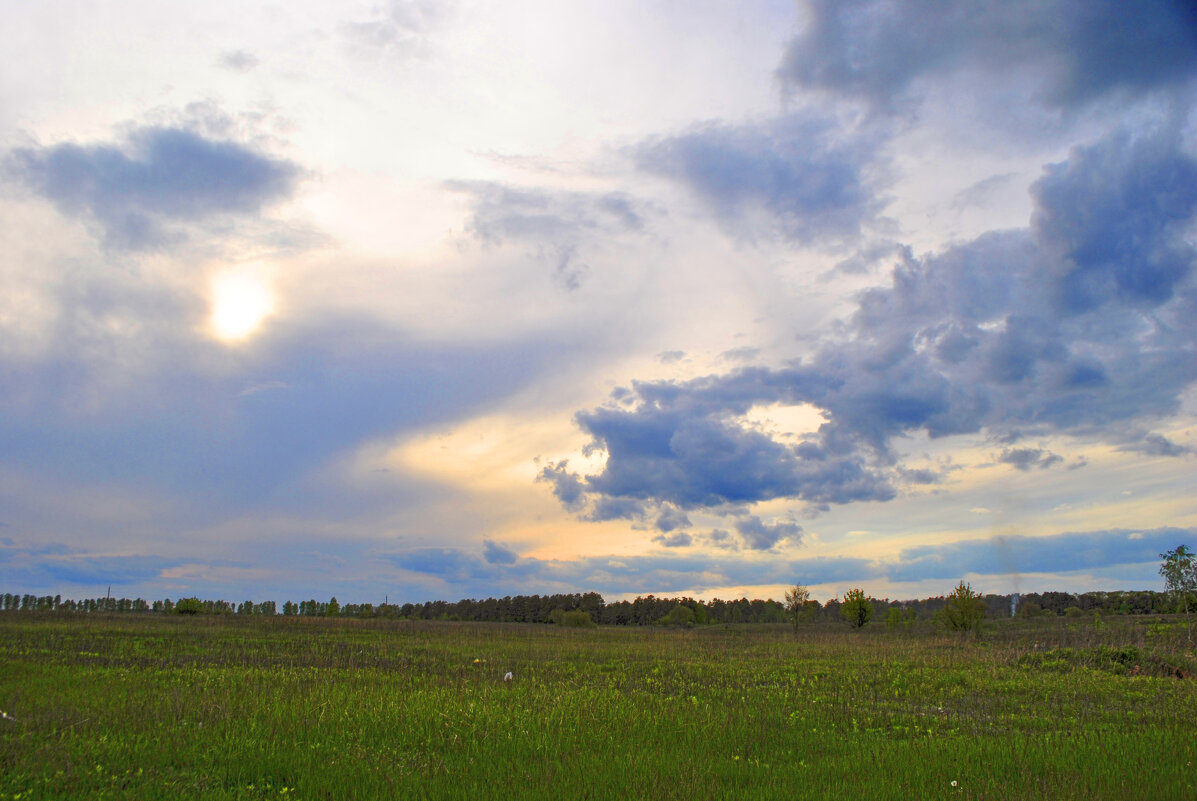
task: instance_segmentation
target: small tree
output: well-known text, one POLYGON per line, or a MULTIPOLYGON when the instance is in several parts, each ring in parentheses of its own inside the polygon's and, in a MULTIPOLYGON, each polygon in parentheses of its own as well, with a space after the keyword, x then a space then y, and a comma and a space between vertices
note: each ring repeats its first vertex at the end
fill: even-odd
POLYGON ((915 609, 904 609, 893 605, 886 614, 886 629, 893 631, 897 630, 899 626, 905 626, 908 630, 915 619, 915 609))
POLYGON ((1187 613, 1191 604, 1190 593, 1197 590, 1197 555, 1183 543, 1171 551, 1160 554, 1162 563, 1158 573, 1165 578, 1165 588, 1171 597, 1178 611, 1187 613))
POLYGON ((971 586, 961 581, 946 601, 944 606, 939 613, 940 622, 948 628, 957 631, 972 631, 976 633, 980 631, 981 622, 986 613, 986 606, 983 598, 977 593, 972 590, 971 586))
POLYGON ((325 616, 334 617, 340 615, 340 605, 335 596, 333 596, 328 603, 325 609, 325 616))
POLYGON ((800 624, 807 616, 807 603, 810 599, 809 589, 800 584, 796 584, 791 588, 785 591, 785 611, 790 618, 796 633, 800 624))
POLYGON ((841 610, 844 617, 852 627, 857 628, 863 627, 871 618, 873 613, 873 607, 862 589, 857 588, 848 591, 845 595, 841 610))

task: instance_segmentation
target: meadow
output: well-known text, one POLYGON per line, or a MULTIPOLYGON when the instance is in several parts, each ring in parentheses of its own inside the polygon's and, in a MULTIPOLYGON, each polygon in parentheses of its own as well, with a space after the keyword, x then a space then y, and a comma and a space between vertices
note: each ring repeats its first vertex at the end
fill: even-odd
POLYGON ((680 630, 646 627, 564 628, 550 625, 244 616, 64 615, 21 612, 0 617, 0 801, 36 799, 1015 799, 1197 799, 1197 687, 1193 624, 1181 617, 1060 617, 990 622, 980 638, 948 634, 922 622, 890 629, 874 622, 860 631, 822 622, 793 631, 788 625, 711 626, 680 630))

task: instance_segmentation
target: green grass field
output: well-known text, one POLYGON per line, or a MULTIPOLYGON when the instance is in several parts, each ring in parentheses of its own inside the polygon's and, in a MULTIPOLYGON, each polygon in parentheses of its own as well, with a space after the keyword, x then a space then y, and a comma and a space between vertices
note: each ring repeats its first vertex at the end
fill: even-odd
POLYGON ((14 613, 0 615, 0 742, 0 799, 574 799, 826 798, 831 799, 1197 799, 1197 678, 1177 678, 1196 669, 1191 623, 1160 618, 1062 618, 993 622, 978 641, 934 631, 812 626, 795 634, 785 626, 669 630, 645 628, 564 629, 553 626, 219 616, 188 618, 162 615, 64 616, 14 613))

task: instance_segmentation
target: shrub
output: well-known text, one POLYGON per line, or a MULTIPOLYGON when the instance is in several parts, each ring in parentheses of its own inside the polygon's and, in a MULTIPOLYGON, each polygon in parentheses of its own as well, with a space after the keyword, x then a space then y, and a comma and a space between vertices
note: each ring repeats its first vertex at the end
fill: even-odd
POLYGON ((204 609, 203 602, 196 597, 181 598, 174 606, 174 612, 177 614, 183 614, 194 615, 203 613, 204 609))
POLYGON ((693 627, 695 620, 695 613, 690 607, 684 604, 678 604, 658 621, 663 625, 681 627, 693 627))
POLYGON ((559 620, 559 624, 566 627, 584 628, 593 627, 597 625, 588 612, 581 610, 575 610, 562 613, 559 620))

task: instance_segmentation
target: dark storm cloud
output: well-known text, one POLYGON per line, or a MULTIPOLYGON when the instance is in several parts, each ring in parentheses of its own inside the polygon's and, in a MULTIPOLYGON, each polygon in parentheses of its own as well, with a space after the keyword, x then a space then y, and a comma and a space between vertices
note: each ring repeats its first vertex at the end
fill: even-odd
POLYGON ((865 173, 879 144, 876 137, 860 131, 847 132, 834 118, 806 113, 797 113, 758 124, 730 125, 712 122, 679 135, 644 142, 631 151, 639 169, 677 181, 695 193, 727 228, 749 240, 760 234, 776 234, 800 243, 842 240, 856 236, 881 207, 865 173), (772 221, 764 231, 752 219, 763 211, 772 221))
MULTIPOLYGON (((575 506, 584 498, 610 506, 631 501, 640 515, 657 504, 713 509, 786 497, 815 506, 892 498, 894 481, 905 477, 890 446, 892 438, 922 430, 932 437, 979 432, 1013 443, 1026 429, 1107 434, 1120 444, 1136 422, 1175 413, 1183 391, 1197 379, 1193 324, 1197 316, 1194 250, 1187 236, 1197 218, 1197 163, 1168 131, 1135 135, 1117 133, 1072 153, 1066 163, 1051 165, 1032 191, 1036 209, 1030 229, 989 234, 920 260, 907 254, 894 272, 891 286, 864 292, 846 330, 809 360, 781 369, 748 368, 688 381, 638 382, 606 406, 576 414, 576 422, 608 459, 600 473, 583 477, 563 470, 557 481, 567 482, 575 506), (741 419, 755 404, 816 405, 828 421, 799 442, 783 441, 751 427, 741 419)), ((1060 457, 1033 449, 1007 449, 1003 460, 1022 468, 1053 465, 1060 457)))
POLYGON ((302 174, 295 163, 266 156, 235 142, 210 139, 189 130, 165 127, 136 128, 125 143, 88 145, 65 143, 46 147, 20 148, 10 152, 5 165, 7 171, 69 216, 78 217, 98 225, 108 247, 136 250, 161 246, 186 238, 185 225, 225 215, 254 216, 270 204, 291 196, 302 174))
POLYGON ((947 4, 900 0, 816 0, 808 5, 810 18, 804 30, 789 43, 778 72, 785 84, 860 98, 879 108, 887 108, 911 94, 921 79, 981 72, 989 86, 1015 78, 1026 68, 1033 67, 1037 78, 1029 90, 1034 100, 1057 108, 1093 101, 1113 93, 1137 94, 1192 81, 1197 72, 1197 12, 1187 0, 985 0, 947 4))
POLYGON ((1177 133, 1162 132, 1136 139, 1122 132, 1091 146, 1076 148, 1067 162, 1049 166, 1046 174, 1035 186, 1036 212, 1032 223, 1041 242, 1059 258, 1063 273, 1057 277, 1055 303, 1062 312, 1082 312, 1110 303, 1137 303, 1150 308, 1170 300, 1179 285, 1193 273, 1197 250, 1185 235, 1197 208, 1197 161, 1183 151, 1177 133))

